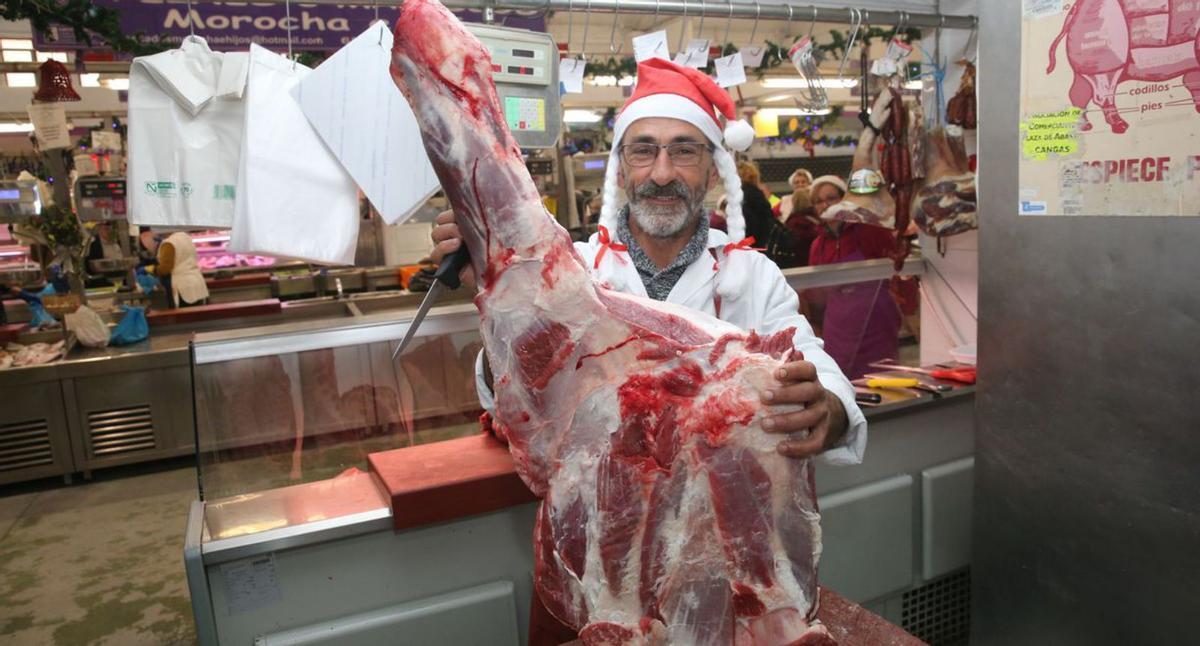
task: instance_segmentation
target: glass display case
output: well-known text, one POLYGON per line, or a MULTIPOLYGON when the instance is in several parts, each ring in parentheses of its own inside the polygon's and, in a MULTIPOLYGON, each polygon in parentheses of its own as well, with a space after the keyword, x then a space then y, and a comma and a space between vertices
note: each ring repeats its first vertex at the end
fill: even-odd
POLYGON ((393 362, 391 352, 406 330, 412 311, 363 317, 348 321, 320 321, 198 335, 192 346, 193 374, 200 497, 204 502, 206 535, 214 540, 344 516, 387 505, 367 474, 369 453, 479 433, 480 408, 474 382, 475 359, 482 346, 474 306, 462 305, 433 309, 408 348, 393 362))
POLYGON ((197 251, 197 261, 202 271, 210 271, 254 267, 270 267, 276 265, 278 261, 275 257, 235 253, 228 250, 230 235, 228 231, 220 230, 191 232, 190 235, 197 251))

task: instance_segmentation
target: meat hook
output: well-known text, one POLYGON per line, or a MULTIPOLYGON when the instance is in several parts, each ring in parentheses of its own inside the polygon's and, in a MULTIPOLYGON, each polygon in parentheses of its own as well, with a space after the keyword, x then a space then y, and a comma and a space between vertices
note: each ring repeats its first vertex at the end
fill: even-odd
POLYGON ((730 28, 732 24, 734 8, 732 0, 729 0, 729 14, 721 46, 722 51, 722 55, 724 55, 724 47, 729 41, 730 28))
MULTIPOLYGON (((755 3, 756 12, 755 19, 752 27, 752 31, 749 40, 752 45, 755 41, 754 39, 756 34, 759 22, 761 11, 761 5, 759 1, 755 0, 754 5, 755 3)), ((657 5, 657 0, 656 1, 656 7, 657 5)), ((731 1, 731 7, 732 5, 732 0, 731 1)))
POLYGON ((615 42, 615 34, 619 20, 620 0, 615 0, 614 5, 614 12, 613 25, 610 34, 610 53, 615 55, 620 53, 624 48, 624 41, 618 49, 615 42))

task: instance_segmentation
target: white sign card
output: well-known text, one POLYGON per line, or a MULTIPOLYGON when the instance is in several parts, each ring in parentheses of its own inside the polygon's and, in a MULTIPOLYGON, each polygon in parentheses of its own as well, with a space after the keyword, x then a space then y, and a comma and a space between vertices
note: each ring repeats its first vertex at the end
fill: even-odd
POLYGON ((756 68, 761 65, 766 49, 765 45, 761 44, 748 44, 743 46, 738 50, 742 58, 742 62, 745 67, 756 68))
POLYGON ((1023 0, 1023 17, 1028 18, 1035 19, 1058 14, 1062 12, 1063 8, 1063 0, 1023 0))
POLYGON ((721 87, 726 88, 742 84, 747 81, 740 51, 730 55, 715 59, 716 81, 721 87))
POLYGON ((92 143, 91 148, 94 150, 106 150, 119 153, 122 149, 122 143, 119 133, 99 130, 92 132, 92 143))
POLYGON ((65 113, 65 105, 61 103, 44 103, 28 105, 28 111, 39 147, 42 151, 61 148, 69 148, 71 144, 70 136, 65 113))
POLYGON ((634 47, 635 61, 640 62, 652 58, 661 58, 667 60, 671 60, 666 31, 658 31, 634 37, 632 40, 634 47))
POLYGON ((583 80, 586 68, 586 61, 582 59, 561 59, 560 64, 559 77, 562 91, 566 93, 583 93, 583 80))
POLYGON ((708 60, 709 41, 706 39, 693 39, 688 44, 684 51, 677 55, 674 62, 680 65, 701 69, 707 66, 708 60))

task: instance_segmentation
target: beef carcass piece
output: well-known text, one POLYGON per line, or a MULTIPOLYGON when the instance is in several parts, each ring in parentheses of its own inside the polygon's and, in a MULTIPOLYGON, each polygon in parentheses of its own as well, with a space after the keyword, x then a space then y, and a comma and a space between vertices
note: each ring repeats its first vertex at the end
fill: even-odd
POLYGON ((407 0, 396 23, 392 73, 419 120, 425 147, 453 209, 481 286, 476 299, 485 349, 496 377, 495 423, 508 441, 519 475, 542 500, 535 531, 535 588, 546 607, 590 644, 746 644, 833 643, 824 627, 814 622, 820 537, 810 461, 785 459, 774 450, 778 439, 761 431, 759 392, 773 382, 772 372, 792 350, 792 329, 764 338, 691 310, 617 293, 594 282, 567 234, 545 210, 500 110, 485 49, 437 0, 407 0))
POLYGON ((927 136, 926 155, 926 170, 924 182, 916 192, 912 204, 912 219, 920 229, 928 235, 939 236, 953 235, 977 228, 975 175, 970 170, 961 131, 955 125, 944 128, 940 127, 931 130, 927 136))

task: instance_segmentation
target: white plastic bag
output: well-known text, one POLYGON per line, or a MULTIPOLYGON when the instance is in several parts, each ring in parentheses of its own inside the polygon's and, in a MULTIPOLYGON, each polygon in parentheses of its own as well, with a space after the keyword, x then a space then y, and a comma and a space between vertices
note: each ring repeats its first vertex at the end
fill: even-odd
POLYGON ((232 227, 244 115, 240 89, 233 86, 241 76, 245 55, 211 52, 203 38, 189 35, 178 49, 134 59, 130 68, 128 177, 131 225, 222 228, 232 227))
POLYGON ((230 252, 288 257, 326 264, 353 264, 358 232, 358 192, 355 184, 306 119, 290 90, 313 70, 256 45, 251 45, 247 85, 244 97, 245 121, 234 223, 229 245, 230 252))
POLYGON ((65 319, 67 329, 75 334, 78 342, 86 347, 100 348, 108 346, 110 339, 110 332, 104 320, 93 310, 82 304, 75 312, 66 314, 65 319))

